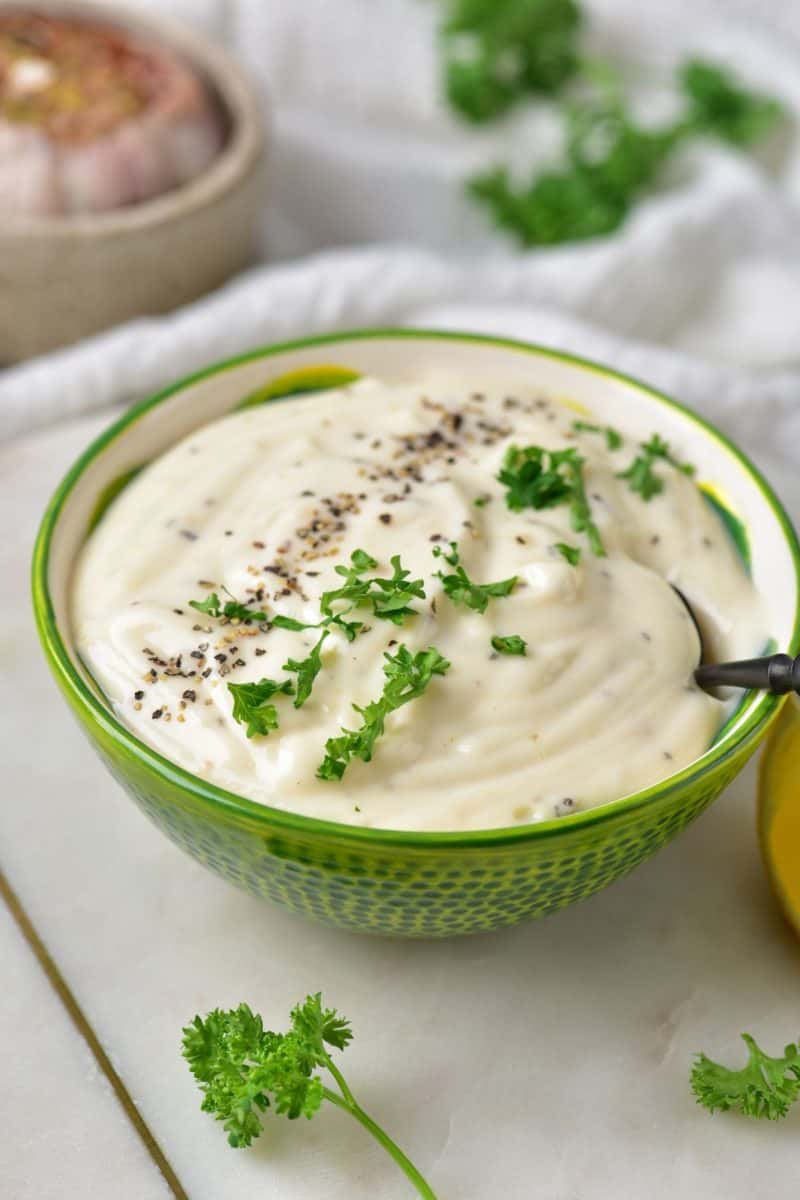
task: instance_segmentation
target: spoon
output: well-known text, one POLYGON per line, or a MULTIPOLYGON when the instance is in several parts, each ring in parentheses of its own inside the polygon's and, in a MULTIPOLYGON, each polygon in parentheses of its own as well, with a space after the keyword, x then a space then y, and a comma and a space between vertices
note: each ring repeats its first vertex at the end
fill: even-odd
POLYGON ((779 653, 751 659, 724 663, 706 663, 704 638, 701 627, 689 602, 682 592, 673 585, 673 589, 681 600, 689 614, 697 632, 700 645, 700 664, 694 672, 694 677, 699 686, 707 690, 718 687, 735 687, 767 691, 773 694, 780 695, 794 692, 800 695, 800 656, 793 658, 787 654, 779 653))

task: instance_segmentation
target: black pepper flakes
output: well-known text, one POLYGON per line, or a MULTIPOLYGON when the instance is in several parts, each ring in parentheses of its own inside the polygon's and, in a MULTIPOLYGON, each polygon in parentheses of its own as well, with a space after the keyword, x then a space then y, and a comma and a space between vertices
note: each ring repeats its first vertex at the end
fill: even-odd
POLYGON ((391 524, 392 518, 391 513, 380 513, 379 516, 379 520, 385 525, 391 524))

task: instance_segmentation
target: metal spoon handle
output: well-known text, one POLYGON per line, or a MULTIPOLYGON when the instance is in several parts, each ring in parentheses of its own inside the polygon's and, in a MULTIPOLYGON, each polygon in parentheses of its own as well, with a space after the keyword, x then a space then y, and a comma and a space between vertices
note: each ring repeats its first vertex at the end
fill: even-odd
POLYGON ((703 688, 726 686, 762 690, 781 695, 794 691, 800 695, 800 656, 795 659, 785 654, 775 654, 770 656, 730 663, 700 665, 695 672, 695 680, 703 688))

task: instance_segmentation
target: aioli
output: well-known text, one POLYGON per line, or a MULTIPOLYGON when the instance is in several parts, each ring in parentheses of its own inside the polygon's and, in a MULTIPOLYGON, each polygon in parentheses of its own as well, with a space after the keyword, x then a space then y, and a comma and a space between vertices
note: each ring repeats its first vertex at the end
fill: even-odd
POLYGON ((616 799, 677 772, 706 750, 728 709, 692 683, 699 652, 696 631, 667 579, 679 582, 702 614, 709 648, 717 658, 755 654, 767 637, 760 601, 723 526, 691 479, 663 460, 654 465, 664 489, 646 503, 619 475, 637 455, 637 441, 626 435, 614 451, 599 434, 574 428, 576 412, 526 385, 513 390, 431 377, 412 387, 367 379, 337 390, 241 411, 198 430, 142 472, 116 500, 82 551, 74 581, 73 618, 79 652, 122 720, 159 752, 208 781, 263 803, 334 821, 404 830, 469 830, 549 819, 616 799), (359 547, 379 561, 371 575, 391 576, 390 556, 425 581, 426 599, 413 602, 418 614, 399 627, 363 608, 352 614, 370 627, 350 643, 335 627, 326 641, 311 698, 298 710, 287 696, 275 697, 281 728, 251 740, 234 720, 228 684, 287 678, 283 664, 308 655, 320 630, 296 631, 222 622, 188 606, 222 589, 259 610, 318 622, 320 594, 343 583, 335 571, 359 547), (496 475, 511 444, 579 449, 587 496, 608 556, 593 555, 585 535, 573 532, 568 505, 510 512, 496 475), (328 739, 361 723, 353 709, 381 697, 385 654, 403 643, 414 653, 433 644, 452 664, 446 675, 433 678, 425 693, 389 716, 370 763, 353 760, 339 783, 315 778, 328 739), (492 599, 482 614, 452 603, 434 572, 449 570, 431 551, 455 541, 470 579, 482 583, 519 576, 511 595, 492 599), (526 655, 497 654, 491 637, 522 636, 526 655), (555 548, 559 542, 582 551, 574 566, 555 548))

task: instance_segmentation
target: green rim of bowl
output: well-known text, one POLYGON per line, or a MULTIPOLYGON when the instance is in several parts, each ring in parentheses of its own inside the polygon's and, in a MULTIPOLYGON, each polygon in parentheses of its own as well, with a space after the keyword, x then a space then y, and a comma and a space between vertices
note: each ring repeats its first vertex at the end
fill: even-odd
POLYGON ((369 339, 398 339, 466 342, 506 348, 575 365, 588 372, 615 379, 682 413, 737 460, 767 501, 781 527, 793 559, 798 600, 788 654, 800 653, 800 541, 786 512, 767 481, 743 453, 714 426, 672 398, 633 377, 572 354, 513 339, 460 332, 405 328, 377 328, 314 336, 275 344, 219 362, 184 378, 136 405, 99 436, 75 462, 54 494, 46 510, 35 543, 32 566, 33 603, 38 634, 55 676, 88 720, 160 778, 184 790, 211 814, 272 833, 278 828, 288 833, 331 836, 345 842, 424 849, 457 848, 467 849, 524 843, 611 821, 698 782, 716 770, 775 717, 784 698, 767 695, 758 698, 733 742, 712 746, 705 755, 677 773, 645 789, 570 816, 532 824, 461 832, 423 832, 367 828, 309 817, 259 803, 201 780, 143 743, 96 697, 76 670, 58 629, 48 586, 48 571, 52 538, 63 504, 87 466, 110 444, 149 411, 189 386, 247 363, 295 350, 369 339))

